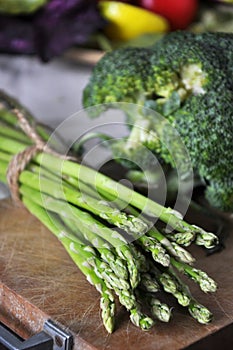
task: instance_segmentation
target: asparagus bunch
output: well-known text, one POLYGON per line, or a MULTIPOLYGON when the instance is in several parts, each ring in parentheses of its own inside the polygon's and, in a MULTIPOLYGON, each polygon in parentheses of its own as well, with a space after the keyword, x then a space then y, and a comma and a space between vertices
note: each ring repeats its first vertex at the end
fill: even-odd
MULTIPOLYGON (((184 247, 193 243, 211 248, 218 242, 216 236, 184 221, 180 214, 170 208, 166 208, 104 175, 82 164, 41 151, 36 154, 19 176, 19 190, 22 203, 34 215, 58 238, 73 260, 89 281, 100 292, 100 305, 103 323, 109 333, 114 330, 115 296, 119 298, 120 303, 128 310, 132 323, 144 330, 150 329, 156 319, 167 323, 171 316, 171 307, 161 302, 156 294, 161 287, 165 292, 173 294, 180 304, 187 308, 191 315, 201 323, 208 323, 212 317, 211 312, 195 300, 188 288, 179 278, 178 273, 184 273, 199 285, 204 292, 214 292, 217 284, 204 272, 192 266, 195 260, 184 247), (152 221, 159 220, 170 228, 169 233, 161 232, 152 221)), ((33 117, 15 101, 0 91, 0 180, 6 182, 6 172, 13 156, 33 144, 32 140, 20 128, 17 117, 12 110, 16 108, 20 110, 44 141, 49 140, 49 133, 41 126, 36 126, 33 117)))

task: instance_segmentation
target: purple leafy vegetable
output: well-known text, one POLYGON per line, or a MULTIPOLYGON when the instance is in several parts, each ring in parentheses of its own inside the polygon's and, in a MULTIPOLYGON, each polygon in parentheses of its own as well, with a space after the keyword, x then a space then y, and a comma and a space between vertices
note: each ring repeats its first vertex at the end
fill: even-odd
POLYGON ((81 45, 87 42, 91 34, 96 32, 104 27, 105 23, 98 10, 96 0, 51 0, 48 4, 31 16, 0 16, 0 51, 10 53, 36 54, 44 61, 49 61, 55 56, 59 55, 65 50, 74 45, 81 45))

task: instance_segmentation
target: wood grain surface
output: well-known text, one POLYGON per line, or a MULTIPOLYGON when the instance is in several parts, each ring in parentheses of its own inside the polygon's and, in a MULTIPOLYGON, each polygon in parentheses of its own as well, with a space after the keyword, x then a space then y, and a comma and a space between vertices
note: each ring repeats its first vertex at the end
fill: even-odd
POLYGON ((45 319, 51 318, 73 333, 75 340, 74 349, 83 350, 95 349, 124 350, 142 349, 151 350, 158 350, 182 349, 199 340, 233 323, 233 275, 232 271, 233 249, 233 229, 229 227, 226 248, 221 252, 207 257, 203 249, 196 247, 192 248, 192 252, 198 260, 197 266, 202 268, 218 281, 219 287, 217 292, 213 295, 206 295, 197 288, 194 284, 190 284, 193 293, 199 301, 209 307, 215 316, 212 323, 208 325, 200 325, 188 315, 187 311, 179 306, 172 299, 168 300, 174 307, 173 318, 169 324, 157 323, 151 331, 143 332, 132 325, 124 308, 118 306, 116 328, 112 335, 108 335, 102 325, 99 308, 99 296, 95 289, 87 281, 70 259, 60 243, 49 231, 24 209, 13 206, 11 200, 1 200, 0 205, 0 320, 13 329, 25 338, 41 330, 45 319))

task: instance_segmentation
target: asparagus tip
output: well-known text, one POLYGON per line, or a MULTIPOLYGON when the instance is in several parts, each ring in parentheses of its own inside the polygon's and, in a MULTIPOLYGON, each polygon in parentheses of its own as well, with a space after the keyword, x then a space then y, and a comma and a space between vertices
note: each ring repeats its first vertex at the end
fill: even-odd
POLYGON ((163 303, 160 302, 160 300, 153 298, 152 299, 150 303, 152 308, 152 314, 161 321, 164 322, 169 322, 169 321, 171 317, 171 309, 167 304, 163 303))
POLYGON ((196 302, 192 302, 189 306, 188 310, 192 317, 196 319, 199 323, 203 324, 207 324, 211 322, 213 317, 212 313, 204 306, 196 302))
POLYGON ((198 245, 203 246, 208 249, 214 248, 219 242, 219 240, 217 236, 211 232, 207 232, 201 228, 195 225, 192 225, 194 228, 197 234, 195 242, 198 245))
POLYGON ((149 316, 145 315, 140 311, 136 308, 131 310, 130 311, 130 319, 133 324, 145 331, 149 330, 154 324, 154 322, 149 316))

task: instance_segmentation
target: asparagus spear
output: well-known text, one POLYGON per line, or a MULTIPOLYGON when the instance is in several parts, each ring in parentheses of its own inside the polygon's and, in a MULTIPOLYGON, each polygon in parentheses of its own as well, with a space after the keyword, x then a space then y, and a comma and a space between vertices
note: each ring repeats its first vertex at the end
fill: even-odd
POLYGON ((147 292, 145 293, 140 292, 142 291, 136 291, 138 292, 138 296, 142 303, 145 301, 147 305, 150 309, 152 316, 162 322, 169 322, 169 321, 171 317, 171 309, 167 304, 162 302, 152 294, 147 292))
POLYGON ((132 244, 131 245, 131 251, 134 256, 137 266, 137 267, 140 272, 140 273, 144 273, 148 271, 149 267, 149 266, 147 262, 146 256, 144 254, 143 250, 139 249, 136 245, 132 244))
POLYGON ((154 323, 153 319, 146 315, 141 311, 141 307, 135 296, 134 292, 131 289, 127 290, 123 290, 115 289, 115 291, 119 298, 120 303, 126 307, 126 308, 130 313, 130 319, 132 323, 143 330, 149 330, 154 324, 154 323))
MULTIPOLYGON (((169 234, 166 234, 166 237, 178 244, 184 246, 188 246, 195 240, 196 236, 197 235, 193 232, 190 231, 186 232, 173 232, 169 234)), ((204 245, 203 243, 202 245, 204 245)))
POLYGON ((184 307, 189 305, 191 300, 191 299, 187 292, 181 288, 180 283, 178 283, 177 279, 175 279, 172 275, 167 272, 161 272, 163 273, 158 273, 159 275, 159 280, 165 291, 172 294, 177 300, 180 305, 184 306, 184 307))
POLYGON ((154 293, 160 290, 160 287, 156 279, 152 277, 150 273, 142 273, 141 276, 141 280, 139 286, 141 288, 146 291, 150 293, 154 293))
POLYGON ((159 241, 167 250, 171 255, 172 256, 176 257, 179 260, 183 262, 189 263, 193 263, 195 260, 189 252, 185 249, 180 246, 174 242, 170 242, 164 235, 155 228, 152 228, 148 233, 149 236, 153 237, 159 241))
POLYGON ((143 235, 148 228, 146 223, 132 215, 128 216, 124 213, 115 208, 112 208, 107 201, 99 201, 92 197, 74 190, 66 185, 55 182, 51 179, 46 178, 37 174, 33 174, 28 171, 24 171, 20 177, 20 182, 24 184, 30 183, 33 188, 39 191, 40 190, 58 199, 65 199, 81 208, 85 209, 113 224, 129 233, 132 233, 134 238, 137 238, 137 242, 145 248, 146 250, 151 252, 154 260, 160 263, 164 266, 168 266, 170 261, 169 256, 159 243, 154 239, 143 235))
POLYGON ((60 213, 64 216, 73 220, 75 219, 79 226, 83 228, 87 227, 95 234, 101 237, 114 246, 120 258, 126 261, 130 277, 131 286, 134 288, 137 286, 140 280, 140 276, 135 259, 134 255, 131 251, 130 247, 124 237, 117 232, 105 226, 94 218, 89 213, 83 212, 77 208, 73 206, 68 210, 67 203, 61 200, 57 200, 54 198, 44 194, 42 196, 39 192, 32 189, 25 185, 20 185, 20 193, 25 196, 31 197, 38 204, 53 212, 60 213))
POLYGON ((207 324, 212 321, 213 315, 205 306, 204 306, 200 304, 193 299, 190 303, 188 308, 189 312, 193 318, 195 318, 199 323, 203 324, 207 324))
POLYGON ((171 315, 171 308, 165 303, 163 303, 158 299, 152 296, 151 296, 149 297, 148 298, 148 304, 150 305, 152 314, 155 317, 159 320, 163 322, 169 322, 171 315))
MULTIPOLYGON (((101 281, 105 278, 105 283, 115 290, 119 296, 120 302, 131 312, 130 318, 133 323, 144 330, 151 328, 153 324, 153 320, 141 312, 139 305, 136 301, 132 291, 124 288, 121 284, 121 281, 113 279, 111 273, 108 268, 95 258, 93 253, 90 249, 90 247, 80 249, 80 245, 73 241, 68 241, 70 240, 59 231, 58 236, 75 262, 86 275, 88 273, 87 277, 89 281, 93 283, 93 277, 99 277, 101 281), (95 272, 95 275, 90 274, 90 270, 95 272), (94 270, 89 267, 93 266, 94 270)), ((110 291, 107 288, 107 293, 102 294, 101 302, 103 322, 106 328, 109 332, 112 332, 113 326, 113 321, 112 319, 115 307, 111 302, 112 300, 110 291)), ((51 230, 51 224, 54 231, 57 227, 51 219, 47 212, 36 204, 26 197, 23 197, 24 204, 29 208, 33 214, 35 210, 36 215, 41 219, 41 210, 43 211, 43 215, 47 215, 48 222, 44 220, 44 222, 51 230)), ((98 289, 100 287, 95 284, 98 289)))
POLYGON ((183 273, 197 283, 198 283, 202 291, 206 292, 215 292, 217 288, 217 285, 215 281, 211 278, 203 271, 199 269, 193 267, 187 264, 177 261, 173 258, 171 258, 171 264, 179 271, 183 273))
MULTIPOLYGON (((0 90, 0 119, 2 120, 10 126, 13 127, 18 127, 18 120, 13 110, 17 109, 18 110, 24 115, 25 115, 28 121, 35 127, 36 131, 41 138, 45 141, 48 141, 50 137, 50 133, 48 131, 48 127, 44 125, 40 125, 40 123, 36 123, 34 118, 30 112, 29 110, 24 107, 15 99, 9 96, 2 90, 0 90)), ((25 136, 28 141, 32 141, 26 135, 25 136)))
POLYGON ((148 330, 154 325, 154 321, 151 318, 140 311, 140 307, 139 306, 135 306, 135 308, 130 310, 130 319, 132 323, 139 327, 143 330, 147 331, 148 330))
MULTIPOLYGON (((195 261, 195 260, 189 252, 174 242, 170 242, 167 237, 164 236, 156 227, 152 227, 147 233, 147 236, 153 238, 161 244, 170 254, 177 258, 181 261, 188 263, 191 263, 195 261)), ((128 206, 127 209, 136 216, 138 215, 138 211, 133 208, 132 206, 128 206)), ((144 219, 149 227, 153 225, 149 223, 148 219, 144 219)), ((185 233, 184 236, 186 235, 185 233)))
POLYGON ((198 322, 202 324, 206 324, 211 321, 213 316, 211 312, 203 305, 198 302, 192 295, 187 285, 182 282, 172 267, 166 268, 165 271, 161 271, 157 268, 151 264, 151 268, 160 282, 166 292, 171 294, 177 299, 178 303, 184 307, 187 307, 189 312, 193 318, 195 318, 198 322))
POLYGON ((104 326, 109 333, 112 333, 114 326, 115 304, 114 297, 110 290, 106 286, 104 280, 96 275, 92 267, 88 264, 86 260, 83 256, 83 254, 80 254, 80 245, 74 241, 70 239, 65 235, 63 235, 60 229, 56 223, 54 216, 52 221, 51 218, 47 211, 29 199, 23 196, 23 202, 30 212, 38 218, 50 231, 54 233, 64 246, 66 250, 69 254, 72 259, 86 277, 89 283, 93 284, 98 291, 101 295, 100 305, 102 312, 101 314, 104 326))
POLYGON ((54 181, 54 179, 50 179, 43 176, 39 176, 40 174, 35 173, 25 170, 20 177, 20 183, 30 183, 34 189, 39 190, 52 196, 58 199, 66 200, 71 203, 96 215, 107 221, 111 224, 113 224, 121 229, 125 230, 126 232, 130 232, 139 236, 145 233, 148 228, 146 223, 136 217, 132 215, 128 215, 113 207, 112 208, 108 201, 98 200, 91 196, 81 192, 61 182, 54 181))
POLYGON ((153 259, 159 263, 164 266, 169 266, 170 262, 170 257, 169 255, 163 247, 161 246, 159 242, 158 242, 153 238, 146 235, 140 237, 137 241, 144 249, 152 254, 153 259))
MULTIPOLYGON (((146 241, 147 243, 150 238, 154 238, 153 243, 155 245, 157 241, 157 254, 155 253, 153 257, 155 261, 159 262, 164 266, 169 266, 169 257, 164 250, 162 254, 161 245, 166 249, 168 253, 177 258, 181 261, 188 263, 193 263, 195 260, 189 252, 174 242, 170 242, 169 239, 160 232, 155 227, 151 227, 145 235, 149 237, 139 237, 137 241, 141 243, 142 247, 146 241)), ((125 209, 133 215, 137 217, 139 214, 137 210, 130 205, 125 209)), ((112 196, 103 191, 102 190, 103 195, 107 198, 111 200, 112 196)), ((147 223, 148 227, 153 226, 148 219, 144 218, 142 219, 147 223)), ((188 235, 187 233, 184 233, 184 240, 187 239, 188 235)), ((127 205, 121 201, 121 207, 125 207, 127 205)), ((195 235, 191 235, 196 238, 196 233, 195 235)), ((153 254, 153 246, 151 250, 153 254)))
POLYGON ((80 228, 77 224, 75 220, 69 219, 71 218, 62 217, 62 218, 66 225, 71 231, 75 230, 75 233, 79 232, 79 236, 83 237, 87 243, 93 245, 99 253, 102 260, 109 264, 113 271, 114 270, 116 275, 121 279, 127 280, 128 276, 128 271, 125 262, 119 257, 115 251, 115 249, 100 237, 95 235, 89 230, 86 227, 82 228, 82 232, 80 232, 80 228))
MULTIPOLYGON (((206 232, 206 231, 198 227, 197 229, 198 230, 198 234, 196 238, 195 242, 197 245, 204 246, 209 249, 212 248, 218 244, 218 240, 217 236, 210 232, 206 232)), ((195 228, 198 226, 193 225, 194 229, 195 228)))
POLYGON ((29 140, 24 133, 20 130, 16 130, 6 124, 1 121, 0 124, 0 133, 1 135, 9 137, 16 140, 21 141, 26 144, 28 145, 32 145, 32 141, 29 140))
MULTIPOLYGON (((182 296, 183 300, 185 298, 189 299, 188 310, 192 317, 196 319, 199 323, 203 324, 207 324, 208 323, 212 320, 213 316, 211 312, 203 305, 198 302, 192 295, 187 285, 184 284, 178 276, 172 267, 168 267, 168 273, 178 286, 178 288, 182 296)), ((179 298, 178 301, 180 300, 179 298)))

